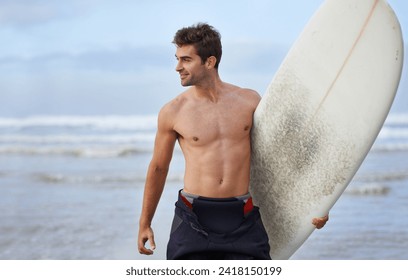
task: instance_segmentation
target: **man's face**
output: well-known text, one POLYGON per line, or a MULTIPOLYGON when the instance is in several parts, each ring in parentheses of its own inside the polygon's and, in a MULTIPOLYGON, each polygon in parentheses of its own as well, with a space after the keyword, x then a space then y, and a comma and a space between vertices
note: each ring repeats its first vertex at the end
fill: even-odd
POLYGON ((190 86, 195 85, 201 81, 205 77, 206 73, 206 68, 204 64, 203 65, 201 59, 198 55, 194 46, 192 45, 185 45, 177 48, 175 56, 177 60, 176 71, 180 74, 181 84, 183 86, 190 86))

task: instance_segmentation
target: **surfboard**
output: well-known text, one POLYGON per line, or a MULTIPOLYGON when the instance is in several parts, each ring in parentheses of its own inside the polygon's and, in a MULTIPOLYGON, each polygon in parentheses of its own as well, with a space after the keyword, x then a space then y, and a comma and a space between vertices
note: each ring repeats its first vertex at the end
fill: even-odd
POLYGON ((401 76, 403 57, 403 45, 400 25, 392 9, 385 0, 326 0, 318 9, 286 56, 263 96, 255 112, 252 133, 251 183, 250 188, 254 201, 259 207, 270 241, 272 259, 287 259, 300 247, 313 231, 312 218, 326 215, 345 189, 368 153, 384 122, 392 104, 401 76))

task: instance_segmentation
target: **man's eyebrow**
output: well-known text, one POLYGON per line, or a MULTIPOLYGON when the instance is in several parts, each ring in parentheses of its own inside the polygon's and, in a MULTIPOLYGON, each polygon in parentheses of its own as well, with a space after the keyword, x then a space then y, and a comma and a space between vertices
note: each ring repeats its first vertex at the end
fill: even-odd
POLYGON ((191 59, 193 57, 189 56, 182 56, 178 57, 175 53, 175 57, 178 59, 183 59, 187 58, 191 59))

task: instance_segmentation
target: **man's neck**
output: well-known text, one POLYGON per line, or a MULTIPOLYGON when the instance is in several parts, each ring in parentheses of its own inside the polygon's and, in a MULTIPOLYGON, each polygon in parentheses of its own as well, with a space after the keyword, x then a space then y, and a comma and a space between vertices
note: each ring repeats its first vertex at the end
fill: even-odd
POLYGON ((200 98, 205 98, 212 102, 216 103, 218 101, 219 97, 222 92, 222 89, 224 84, 221 80, 217 74, 215 77, 211 78, 200 84, 195 85, 194 87, 196 96, 200 98))

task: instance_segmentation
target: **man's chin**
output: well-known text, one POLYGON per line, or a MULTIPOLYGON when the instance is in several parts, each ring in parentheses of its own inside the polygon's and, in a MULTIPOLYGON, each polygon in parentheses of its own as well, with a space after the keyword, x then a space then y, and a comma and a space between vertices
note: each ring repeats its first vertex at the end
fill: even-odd
POLYGON ((181 85, 184 87, 187 87, 192 85, 190 83, 181 81, 181 85))

